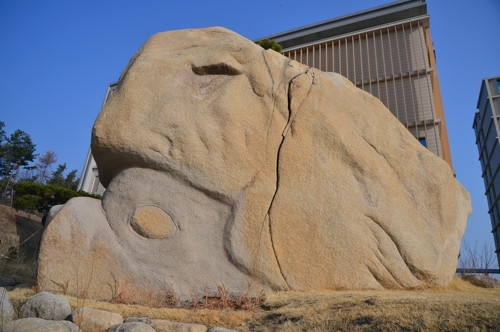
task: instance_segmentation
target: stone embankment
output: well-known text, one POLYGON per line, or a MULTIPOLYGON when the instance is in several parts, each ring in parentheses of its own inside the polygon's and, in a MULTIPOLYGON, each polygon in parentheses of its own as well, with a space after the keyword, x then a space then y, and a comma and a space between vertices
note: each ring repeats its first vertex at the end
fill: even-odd
POLYGON ((147 317, 130 317, 125 319, 119 314, 107 311, 82 307, 72 311, 69 303, 65 298, 46 292, 39 293, 31 297, 20 309, 17 319, 15 311, 11 303, 6 289, 0 287, 0 332, 30 332, 47 331, 96 332, 100 331, 115 332, 204 332, 228 332, 235 331, 219 327, 213 327, 209 331, 205 325, 184 323, 158 319, 151 319, 147 317))

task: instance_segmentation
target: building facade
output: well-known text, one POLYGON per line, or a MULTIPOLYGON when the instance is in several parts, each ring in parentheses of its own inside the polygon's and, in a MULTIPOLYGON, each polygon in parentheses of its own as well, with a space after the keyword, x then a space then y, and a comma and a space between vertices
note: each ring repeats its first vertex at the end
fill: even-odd
MULTIPOLYGON (((97 166, 92 154, 90 147, 89 148, 85 161, 81 177, 78 185, 77 190, 82 190, 91 193, 98 194, 102 195, 105 190, 104 186, 100 183, 98 171, 97 166)), ((113 83, 109 84, 101 107, 102 108, 115 90, 117 85, 117 81, 113 83)))
POLYGON ((484 181, 490 216, 494 240, 498 263, 500 265, 500 183, 500 149, 499 145, 500 127, 500 76, 483 79, 481 86, 477 107, 477 111, 474 116, 473 127, 476 136, 476 140, 482 171, 482 176, 484 181))
POLYGON ((452 168, 452 163, 447 131, 436 66, 436 59, 430 33, 430 21, 425 0, 402 0, 385 5, 266 37, 274 40, 282 45, 284 55, 292 59, 312 67, 341 74, 357 86, 380 99, 385 105, 418 140, 431 151, 445 160, 452 168))

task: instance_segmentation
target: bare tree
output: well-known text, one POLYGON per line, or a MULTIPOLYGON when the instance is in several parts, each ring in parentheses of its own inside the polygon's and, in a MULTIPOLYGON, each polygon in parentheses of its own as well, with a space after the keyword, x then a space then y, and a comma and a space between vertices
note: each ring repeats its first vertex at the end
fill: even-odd
POLYGON ((39 172, 39 175, 38 182, 43 184, 45 182, 48 172, 49 174, 52 170, 52 165, 56 163, 58 158, 55 152, 49 150, 42 155, 38 158, 38 162, 35 164, 39 172))
MULTIPOLYGON (((496 255, 493 249, 485 243, 483 247, 483 251, 481 256, 480 257, 480 263, 486 270, 496 267, 494 266, 496 259, 496 255)), ((488 275, 487 271, 485 274, 488 275)))
POLYGON ((477 240, 473 248, 468 242, 464 240, 464 250, 461 254, 459 260, 459 270, 462 270, 461 274, 471 273, 476 274, 478 269, 485 269, 484 274, 488 275, 487 270, 495 267, 496 256, 493 249, 485 243, 483 247, 482 251, 477 249, 477 240))

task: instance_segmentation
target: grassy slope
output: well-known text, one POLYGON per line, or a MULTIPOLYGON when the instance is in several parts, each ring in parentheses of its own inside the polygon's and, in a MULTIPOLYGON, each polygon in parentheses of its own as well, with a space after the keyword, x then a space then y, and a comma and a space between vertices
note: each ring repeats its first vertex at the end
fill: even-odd
POLYGON ((34 263, 36 252, 41 236, 41 218, 21 211, 17 211, 4 205, 0 205, 0 238, 2 242, 0 245, 0 257, 6 254, 10 247, 19 247, 18 258, 12 262, 4 259, 0 260, 0 275, 6 277, 13 278, 20 283, 34 283, 34 263))
MULTIPOLYGON (((405 291, 354 291, 316 292, 283 292, 267 296, 262 307, 257 307, 252 310, 216 309, 199 308, 195 309, 169 308, 160 308, 157 302, 154 308, 141 305, 131 305, 85 300, 66 296, 73 307, 86 306, 120 313, 123 317, 141 316, 204 324, 209 327, 220 326, 246 331, 500 331, 500 289, 486 289, 475 287, 459 278, 455 278, 449 287, 440 289, 405 291)), ((29 233, 39 228, 39 219, 29 220, 25 214, 17 214, 8 208, 0 206, 0 233, 3 239, 6 234, 16 235, 19 231, 15 229, 19 225, 29 233)), ((25 280, 34 280, 32 264, 17 262, 7 264, 1 260, 0 265, 0 275, 7 273, 22 275, 25 280)), ((16 309, 20 307, 36 290, 28 288, 20 288, 8 293, 16 309)), ((31 250, 36 250, 36 246, 31 245, 31 250)))

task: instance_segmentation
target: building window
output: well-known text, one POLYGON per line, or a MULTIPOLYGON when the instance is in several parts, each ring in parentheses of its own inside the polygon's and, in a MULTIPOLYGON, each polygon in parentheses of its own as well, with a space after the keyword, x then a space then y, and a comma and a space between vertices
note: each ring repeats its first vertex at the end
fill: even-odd
POLYGON ((94 179, 92 186, 91 192, 94 193, 96 193, 98 191, 99 183, 99 177, 97 176, 95 176, 94 179))
POLYGON ((497 86, 498 92, 500 95, 500 79, 497 79, 497 86))
POLYGON ((427 147, 426 140, 426 138, 420 138, 418 139, 421 144, 425 147, 427 147))
POLYGON ((93 168, 92 172, 93 174, 93 178, 90 191, 92 193, 96 193, 98 189, 100 181, 99 183, 99 179, 98 172, 97 168, 93 168))

